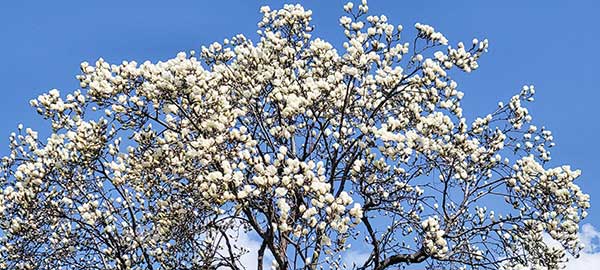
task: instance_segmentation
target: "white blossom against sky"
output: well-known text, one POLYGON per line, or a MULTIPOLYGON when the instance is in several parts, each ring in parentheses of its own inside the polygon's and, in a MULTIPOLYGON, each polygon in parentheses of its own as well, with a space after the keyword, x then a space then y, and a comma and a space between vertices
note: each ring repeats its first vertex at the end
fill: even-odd
MULTIPOLYGON (((600 5, 591 1, 530 1, 526 4, 515 0, 492 4, 475 1, 458 4, 447 1, 371 1, 370 7, 374 13, 384 13, 395 22, 410 26, 417 22, 430 24, 453 40, 469 40, 477 35, 490 39, 489 53, 481 61, 481 68, 464 80, 459 79, 466 96, 462 103, 468 118, 487 111, 499 100, 505 100, 524 84, 535 84, 537 91, 536 101, 530 109, 538 121, 551 129, 559 140, 559 146, 553 152, 556 164, 568 163, 583 171, 578 184, 592 197, 592 206, 580 234, 587 247, 579 259, 570 262, 567 270, 594 269, 600 265, 599 233, 600 223, 600 212, 596 211, 595 198, 600 198, 600 147, 596 139, 600 131, 597 101, 600 97, 595 80, 600 57, 596 49, 599 38, 597 13, 600 9, 600 5)), ((8 152, 8 136, 21 122, 26 126, 34 126, 43 133, 44 129, 34 110, 28 106, 28 101, 51 88, 74 89, 78 87, 73 75, 79 73, 79 63, 84 60, 94 62, 99 56, 116 63, 125 60, 166 60, 182 50, 192 50, 241 32, 252 38, 260 15, 260 6, 267 4, 278 9, 283 5, 277 1, 240 1, 126 1, 104 1, 96 3, 85 3, 78 1, 23 3, 16 1, 1 1, 0 6, 0 60, 0 78, 2 82, 0 105, 0 155, 8 152)), ((314 10, 315 37, 324 37, 335 46, 341 46, 343 37, 339 28, 338 17, 342 15, 342 1, 300 1, 305 7, 314 10)), ((240 238, 249 249, 257 248, 258 244, 250 235, 240 238)), ((358 258, 364 255, 357 251, 351 257, 358 258)))
MULTIPOLYGON (((572 259, 567 265, 566 270, 589 270, 596 269, 600 264, 600 232, 592 224, 584 224, 581 229, 580 236, 581 240, 586 246, 586 247, 581 254, 579 259, 572 259)), ((348 265, 352 265, 352 263, 364 261, 365 258, 368 257, 368 253, 355 250, 350 251, 342 261, 348 265)), ((249 235, 245 235, 240 238, 240 244, 247 247, 253 251, 259 250, 260 242, 249 235)), ((256 262, 252 253, 249 253, 243 257, 242 261, 245 262, 249 269, 256 269, 256 262)))
POLYGON ((593 226, 589 224, 584 224, 581 229, 580 237, 582 241, 586 246, 581 255, 579 259, 573 260, 569 262, 566 269, 569 270, 587 270, 596 269, 600 264, 600 232, 593 226))

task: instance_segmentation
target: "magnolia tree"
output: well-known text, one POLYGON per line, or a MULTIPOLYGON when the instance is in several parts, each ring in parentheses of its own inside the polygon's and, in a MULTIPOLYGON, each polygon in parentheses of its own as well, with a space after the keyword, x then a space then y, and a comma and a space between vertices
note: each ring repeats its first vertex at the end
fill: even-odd
POLYGON ((474 71, 480 57, 488 48, 487 40, 452 44, 431 26, 416 23, 417 35, 406 44, 401 36, 403 27, 390 24, 385 16, 369 15, 367 3, 344 5, 347 14, 338 20, 346 39, 340 52, 325 40, 312 37, 311 12, 298 5, 287 5, 277 11, 263 6, 257 42, 240 35, 202 48, 201 53, 181 53, 166 62, 110 64, 101 59, 94 64, 81 63, 80 89, 64 96, 54 89, 30 102, 53 128, 47 140, 39 138, 37 132, 21 126, 10 138, 10 154, 4 158, 0 183, 0 264, 2 269, 245 269, 240 259, 250 256, 259 269, 398 269, 413 264, 429 269, 557 269, 583 248, 576 233, 589 205, 589 197, 573 182, 581 173, 566 165, 548 169, 553 137, 549 130, 531 124, 532 118, 522 104, 533 100, 534 86, 524 86, 521 91, 486 115, 471 122, 464 118, 460 103, 463 95, 449 73, 474 71), (258 248, 250 250, 239 242, 240 236, 258 239, 258 248))

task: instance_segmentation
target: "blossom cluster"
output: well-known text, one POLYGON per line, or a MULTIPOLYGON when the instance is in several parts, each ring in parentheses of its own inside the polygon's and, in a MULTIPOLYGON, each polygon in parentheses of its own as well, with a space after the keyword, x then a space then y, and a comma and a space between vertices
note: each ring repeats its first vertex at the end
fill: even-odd
POLYGON ((241 233, 253 232, 261 241, 256 260, 261 266, 269 255, 276 269, 316 268, 325 264, 334 269, 352 268, 341 259, 358 244, 369 248, 369 258, 356 267, 380 269, 422 262, 437 268, 457 268, 466 264, 490 268, 546 267, 554 270, 564 262, 560 254, 576 254, 582 249, 576 232, 589 207, 589 197, 574 183, 581 173, 566 165, 547 168, 554 136, 547 128, 536 126, 525 104, 533 100, 534 86, 527 86, 492 112, 468 121, 460 105, 465 95, 451 74, 477 70, 481 56, 488 50, 488 40, 473 39, 471 46, 451 45, 445 36, 427 24, 416 23, 416 42, 403 42, 403 26, 391 24, 385 15, 371 15, 366 0, 357 5, 348 2, 343 8, 346 13, 339 21, 346 40, 338 48, 324 39, 313 37, 312 12, 299 5, 284 5, 282 9, 261 8, 257 42, 240 34, 189 53, 182 52, 168 60, 155 63, 126 61, 113 65, 104 60, 81 64, 80 89, 65 95, 54 89, 29 102, 52 125, 52 133, 44 140, 33 129, 20 127, 10 138, 10 154, 3 158, 0 179, 0 268, 25 269, 97 268, 102 269, 185 269, 240 268, 240 256, 249 251, 235 243, 241 233), (540 240, 546 234, 560 243, 562 247, 550 247, 540 240))

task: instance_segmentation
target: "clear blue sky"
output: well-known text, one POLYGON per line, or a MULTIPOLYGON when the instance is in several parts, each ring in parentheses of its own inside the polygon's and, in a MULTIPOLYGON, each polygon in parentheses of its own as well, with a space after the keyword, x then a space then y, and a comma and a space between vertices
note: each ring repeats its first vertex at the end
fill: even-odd
MULTIPOLYGON (((585 222, 600 227, 600 147, 598 137, 600 133, 599 90, 595 80, 598 76, 600 31, 600 4, 594 1, 513 1, 449 1, 380 1, 370 0, 370 11, 374 14, 384 13, 392 23, 404 25, 407 30, 416 22, 431 24, 446 35, 452 43, 486 37, 490 42, 490 51, 480 62, 480 69, 468 76, 456 76, 461 89, 465 92, 464 109, 467 115, 484 115, 495 107, 498 101, 507 99, 518 91, 523 84, 536 84, 537 100, 530 108, 537 124, 544 125, 552 130, 558 146, 553 150, 554 164, 568 163, 584 172, 578 183, 592 196, 592 207, 589 218, 585 222)), ((274 8, 282 7, 283 2, 270 1, 145 1, 0 1, 0 8, 0 113, 0 154, 7 153, 8 135, 21 123, 39 130, 46 126, 29 106, 27 101, 54 87, 66 92, 77 89, 78 83, 74 77, 79 72, 80 61, 95 61, 100 56, 114 63, 122 60, 155 61, 168 59, 180 51, 188 51, 239 33, 255 38, 256 22, 260 19, 259 7, 266 4, 274 8)), ((316 36, 324 38, 340 48, 342 37, 337 18, 342 14, 342 1, 316 1, 298 1, 313 11, 316 36)))

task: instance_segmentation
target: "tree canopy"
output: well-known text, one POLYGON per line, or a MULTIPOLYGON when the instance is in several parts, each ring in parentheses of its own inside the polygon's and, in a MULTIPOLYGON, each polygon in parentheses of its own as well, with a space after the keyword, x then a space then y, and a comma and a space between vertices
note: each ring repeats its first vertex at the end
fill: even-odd
POLYGON ((463 115, 461 103, 464 94, 450 74, 477 70, 479 58, 488 50, 487 39, 453 44, 429 25, 415 23, 417 35, 407 40, 400 25, 392 25, 384 15, 371 15, 365 2, 344 4, 345 15, 338 20, 347 39, 339 50, 324 39, 312 37, 311 11, 299 5, 286 5, 277 11, 263 6, 257 41, 239 35, 163 62, 109 64, 101 58, 95 64, 81 63, 80 89, 65 95, 54 89, 29 102, 52 127, 51 135, 42 140, 34 129, 20 127, 10 138, 10 154, 2 159, 0 203, 0 269, 245 269, 240 259, 246 253, 253 255, 259 269, 397 269, 414 263, 429 269, 556 269, 582 249, 577 233, 580 221, 586 216, 590 198, 573 182, 581 173, 567 166, 547 167, 554 136, 547 128, 536 126, 524 104, 533 101, 534 86, 524 86, 511 98, 470 123, 463 115), (258 250, 249 250, 237 241, 244 234, 252 234, 261 242, 258 250), (345 257, 363 253, 349 264, 345 257))

